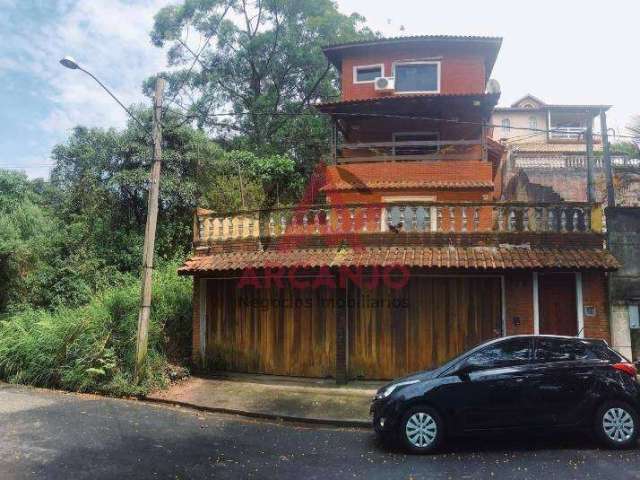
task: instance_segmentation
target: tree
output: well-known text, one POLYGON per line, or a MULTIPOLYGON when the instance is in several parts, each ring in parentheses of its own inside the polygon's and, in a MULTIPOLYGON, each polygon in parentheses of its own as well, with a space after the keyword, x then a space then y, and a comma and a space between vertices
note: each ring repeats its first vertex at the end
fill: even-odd
MULTIPOLYGON (((52 172, 51 180, 58 193, 57 213, 69 228, 76 228, 75 234, 94 250, 94 255, 120 271, 136 271, 140 263, 140 255, 146 215, 146 208, 151 152, 148 133, 131 121, 124 131, 77 127, 66 143, 55 147, 52 156, 56 164, 52 172)), ((207 186, 203 184, 200 172, 208 169, 222 153, 221 149, 207 138, 205 134, 186 125, 164 131, 163 171, 159 209, 159 221, 156 245, 158 254, 163 257, 171 257, 190 248, 192 215, 201 193, 207 186)), ((136 113, 147 125, 150 121, 150 110, 137 109, 136 113)), ((175 123, 178 119, 169 113, 166 119, 175 123)))
POLYGON ((251 150, 263 154, 286 154, 295 160, 300 171, 309 172, 329 145, 327 120, 318 116, 312 107, 314 102, 337 96, 337 79, 320 50, 323 44, 369 39, 376 35, 363 25, 364 18, 356 14, 342 15, 332 0, 185 0, 182 4, 161 9, 156 16, 151 38, 156 46, 170 45, 168 60, 170 67, 183 66, 181 70, 164 73, 169 81, 169 98, 177 97, 174 103, 179 105, 203 127, 228 140, 234 148, 251 150), (194 30, 200 36, 200 45, 192 38, 194 30), (234 115, 219 115, 224 111, 234 115))

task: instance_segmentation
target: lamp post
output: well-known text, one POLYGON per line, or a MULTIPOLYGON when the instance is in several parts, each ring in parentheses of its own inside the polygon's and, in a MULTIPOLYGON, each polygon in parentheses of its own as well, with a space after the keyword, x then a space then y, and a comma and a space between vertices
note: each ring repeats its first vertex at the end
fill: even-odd
MULTIPOLYGON (((136 354, 134 378, 137 384, 147 354, 148 340, 148 328, 152 296, 152 280, 155 240, 157 222, 162 151, 162 133, 161 129, 162 99, 164 88, 164 79, 156 78, 152 125, 153 151, 153 162, 150 177, 150 187, 143 250, 143 265, 141 295, 136 341, 136 354)), ((80 66, 73 58, 67 56, 60 60, 61 64, 67 68, 84 72, 98 83, 127 113, 144 131, 147 127, 94 75, 80 66)))

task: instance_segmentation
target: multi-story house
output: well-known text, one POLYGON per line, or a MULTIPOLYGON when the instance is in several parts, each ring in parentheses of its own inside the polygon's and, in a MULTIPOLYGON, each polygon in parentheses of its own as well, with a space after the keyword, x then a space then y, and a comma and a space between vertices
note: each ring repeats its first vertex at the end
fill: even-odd
MULTIPOLYGON (((593 125, 594 179, 597 201, 606 201, 606 186, 602 158, 602 145, 598 118, 601 112, 607 112, 611 105, 566 105, 548 104, 533 95, 527 95, 508 107, 498 107, 494 109, 491 122, 494 126, 492 138, 507 147, 507 160, 505 164, 503 198, 512 200, 551 201, 555 200, 576 201, 587 201, 587 180, 586 133, 588 124, 593 125)), ((612 160, 615 176, 616 195, 619 204, 640 205, 640 160, 614 154, 612 160)))
POLYGON ((342 98, 317 107, 331 118, 334 130, 330 159, 310 191, 320 191, 322 199, 305 197, 297 207, 225 213, 197 210, 194 221, 194 254, 179 271, 194 278, 193 359, 210 367, 252 372, 318 377, 384 379, 431 367, 475 344, 496 336, 523 333, 554 333, 611 339, 606 306, 606 272, 619 264, 603 247, 600 205, 581 202, 501 202, 504 148, 492 138, 488 123, 499 96, 489 78, 501 44, 499 37, 419 36, 334 45, 323 51, 341 75, 342 98))

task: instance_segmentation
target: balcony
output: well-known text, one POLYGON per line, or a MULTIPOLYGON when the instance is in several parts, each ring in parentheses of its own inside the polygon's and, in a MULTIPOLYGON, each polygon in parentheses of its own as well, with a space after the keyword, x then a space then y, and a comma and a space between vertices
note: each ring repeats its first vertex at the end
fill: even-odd
POLYGON ((549 132, 549 140, 570 141, 577 142, 586 140, 584 138, 586 129, 583 127, 575 127, 553 126, 553 124, 549 132))
POLYGON ((552 234, 556 235, 602 233, 602 216, 600 205, 585 203, 563 203, 559 204, 507 202, 462 202, 442 203, 413 201, 378 204, 354 205, 321 205, 238 212, 233 214, 221 214, 199 209, 194 220, 194 243, 195 247, 229 242, 293 236, 311 237, 360 234, 382 234, 391 236, 399 233, 460 235, 483 234, 552 234))
POLYGON ((477 140, 422 140, 379 142, 341 143, 336 146, 334 153, 335 162, 339 164, 369 162, 374 162, 444 160, 478 160, 487 158, 487 145, 479 139, 477 140))

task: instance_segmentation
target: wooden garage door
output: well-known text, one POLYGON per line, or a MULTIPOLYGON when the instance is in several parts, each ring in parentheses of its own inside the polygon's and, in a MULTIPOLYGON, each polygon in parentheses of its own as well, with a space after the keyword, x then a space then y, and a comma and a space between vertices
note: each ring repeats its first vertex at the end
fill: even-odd
POLYGON ((351 307, 348 312, 349 340, 349 373, 352 378, 390 379, 438 365, 471 347, 501 334, 501 292, 500 279, 493 277, 412 277, 407 287, 401 290, 392 290, 381 285, 376 290, 350 289, 351 307))
POLYGON ((318 377, 335 376, 335 291, 327 288, 299 290, 283 289, 256 289, 250 286, 238 289, 236 280, 207 280, 207 332, 206 355, 210 368, 243 372, 318 377))

